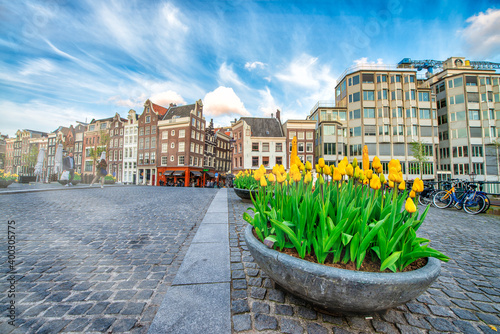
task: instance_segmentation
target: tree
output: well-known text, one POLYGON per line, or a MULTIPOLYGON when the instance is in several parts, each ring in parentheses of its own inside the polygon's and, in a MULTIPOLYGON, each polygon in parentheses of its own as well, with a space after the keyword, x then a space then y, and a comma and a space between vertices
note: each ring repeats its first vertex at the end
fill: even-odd
POLYGON ((31 145, 29 153, 26 160, 27 165, 27 169, 30 174, 34 172, 34 169, 38 159, 38 156, 39 150, 37 145, 31 145))
POLYGON ((420 179, 422 179, 423 169, 423 164, 429 160, 429 158, 426 154, 425 150, 426 144, 425 144, 421 141, 414 141, 410 143, 413 157, 418 163, 419 165, 420 179))
POLYGON ((94 166, 95 166, 103 151, 108 152, 108 149, 109 143, 111 139, 110 135, 105 131, 101 130, 99 136, 98 135, 98 140, 94 145, 94 147, 90 149, 89 155, 93 158, 94 166))

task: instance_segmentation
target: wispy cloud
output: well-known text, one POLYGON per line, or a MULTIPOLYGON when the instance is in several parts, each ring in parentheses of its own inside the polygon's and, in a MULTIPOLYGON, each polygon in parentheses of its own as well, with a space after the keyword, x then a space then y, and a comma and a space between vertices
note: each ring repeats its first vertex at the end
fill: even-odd
POLYGON ((225 62, 220 66, 219 71, 219 77, 222 84, 230 84, 242 87, 245 86, 244 84, 239 77, 233 70, 233 69, 232 65, 227 65, 225 62))
POLYGON ((258 61, 254 61, 256 62, 247 62, 244 67, 248 70, 250 71, 254 70, 258 68, 263 68, 267 65, 263 63, 258 61))
POLYGON ((466 21, 469 25, 463 30, 459 32, 463 37, 466 44, 468 53, 477 57, 489 59, 500 59, 500 9, 493 9, 489 8, 485 13, 481 12, 478 14, 468 18, 466 21))

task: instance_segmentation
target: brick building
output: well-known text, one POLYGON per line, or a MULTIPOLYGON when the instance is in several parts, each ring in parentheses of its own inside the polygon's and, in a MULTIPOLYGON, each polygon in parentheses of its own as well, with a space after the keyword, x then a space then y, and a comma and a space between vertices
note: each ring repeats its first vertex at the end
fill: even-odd
POLYGON ((109 129, 110 141, 108 147, 108 173, 112 174, 116 179, 117 182, 122 182, 123 158, 124 134, 124 127, 127 122, 127 119, 121 117, 117 112, 112 119, 109 125, 109 129))

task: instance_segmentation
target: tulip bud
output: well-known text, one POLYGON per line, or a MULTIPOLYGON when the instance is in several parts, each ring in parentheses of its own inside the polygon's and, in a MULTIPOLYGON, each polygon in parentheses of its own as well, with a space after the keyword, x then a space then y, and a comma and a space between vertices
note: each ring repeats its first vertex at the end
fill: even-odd
POLYGON ((324 168, 325 165, 324 158, 320 158, 318 164, 320 168, 324 168))
POLYGON ((372 179, 373 173, 373 171, 369 169, 365 171, 365 174, 368 179, 372 179))
POLYGON ((305 167, 307 171, 311 171, 312 169, 312 164, 308 161, 306 161, 305 167))
POLYGON ((324 180, 322 174, 319 174, 319 175, 318 179, 320 184, 323 185, 324 184, 324 180))
POLYGON ((346 170, 346 174, 350 177, 352 177, 354 172, 354 169, 352 165, 350 164, 344 169, 346 170))
POLYGON ((357 159, 355 157, 352 164, 355 169, 358 165, 357 159))
POLYGON ((326 164, 323 168, 323 170, 324 174, 328 175, 332 175, 332 173, 330 167, 327 165, 326 164))
POLYGON ((415 191, 412 190, 409 195, 411 199, 412 198, 415 198, 416 196, 416 195, 415 191))
POLYGON ((333 167, 334 171, 333 172, 333 180, 336 181, 341 181, 342 179, 342 175, 339 169, 340 168, 337 168, 333 167))
POLYGON ((262 187, 266 187, 267 185, 267 183, 265 177, 261 177, 260 180, 260 184, 262 187))
POLYGON ((384 175, 385 174, 380 174, 380 180, 382 184, 385 184, 387 181, 384 175))
POLYGON ((406 201, 405 206, 405 210, 409 212, 410 213, 412 213, 416 211, 416 207, 413 200, 410 198, 409 197, 406 201))
POLYGON ((269 174, 268 176, 268 180, 271 182, 275 182, 276 178, 275 180, 275 175, 273 174, 269 174))
POLYGON ((400 190, 404 190, 406 189, 406 185, 404 180, 400 183, 399 184, 398 189, 400 190))

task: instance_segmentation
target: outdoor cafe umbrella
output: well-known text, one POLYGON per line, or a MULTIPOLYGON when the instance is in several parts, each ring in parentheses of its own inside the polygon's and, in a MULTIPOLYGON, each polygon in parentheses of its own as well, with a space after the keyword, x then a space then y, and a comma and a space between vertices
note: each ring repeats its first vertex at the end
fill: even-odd
POLYGON ((63 168, 62 163, 63 165, 63 145, 61 144, 59 144, 56 150, 55 159, 54 169, 54 173, 59 174, 57 173, 62 172, 63 168))
POLYGON ((38 153, 37 162, 35 166, 34 174, 37 175, 37 181, 43 172, 43 166, 45 155, 45 149, 43 146, 38 153))

